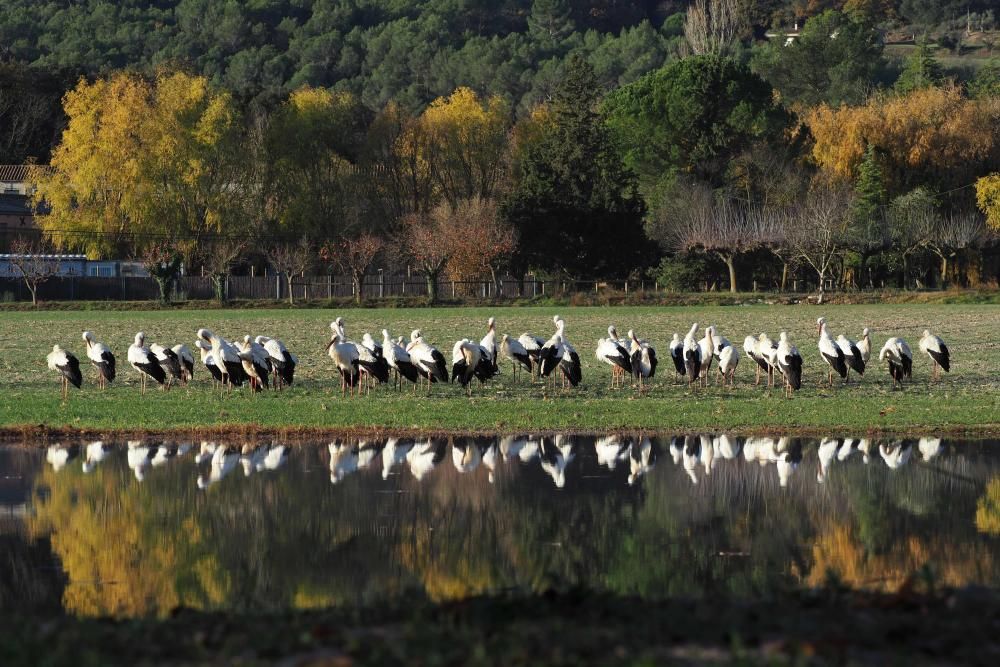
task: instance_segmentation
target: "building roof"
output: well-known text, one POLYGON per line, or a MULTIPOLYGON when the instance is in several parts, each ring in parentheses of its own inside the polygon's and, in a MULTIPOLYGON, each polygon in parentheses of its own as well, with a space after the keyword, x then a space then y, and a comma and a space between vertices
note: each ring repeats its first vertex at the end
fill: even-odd
MULTIPOLYGON (((27 180, 28 170, 33 165, 17 164, 12 164, 4 165, 0 164, 0 181, 7 182, 24 182, 27 180)), ((52 168, 46 166, 42 167, 47 170, 52 168)))

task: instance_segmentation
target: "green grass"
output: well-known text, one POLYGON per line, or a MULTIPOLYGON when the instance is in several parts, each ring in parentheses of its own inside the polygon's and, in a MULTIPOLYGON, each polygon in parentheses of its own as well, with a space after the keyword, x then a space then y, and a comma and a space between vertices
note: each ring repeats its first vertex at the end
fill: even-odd
POLYGON ((872 430, 1000 430, 1000 365, 995 328, 1000 319, 1000 307, 993 305, 901 305, 834 306, 473 308, 145 311, 119 312, 48 311, 0 313, 0 427, 12 431, 36 426, 95 430, 192 429, 208 426, 270 429, 384 427, 442 431, 580 429, 697 429, 754 431, 791 428, 856 432, 872 430), (513 384, 508 364, 500 380, 476 389, 469 400, 458 386, 435 386, 432 395, 381 388, 361 399, 341 399, 337 377, 324 350, 331 318, 344 316, 349 336, 358 341, 366 330, 377 337, 384 326, 394 335, 405 335, 418 326, 449 360, 455 339, 482 337, 487 316, 497 316, 499 333, 551 335, 556 311, 567 321, 567 336, 582 356, 584 382, 574 390, 553 393, 520 379, 513 384), (280 338, 301 358, 295 386, 287 392, 224 396, 212 390, 208 374, 199 366, 192 388, 139 395, 137 374, 126 364, 126 350, 137 330, 145 330, 148 342, 193 344, 196 329, 205 326, 228 338, 265 334, 280 338), (804 385, 792 401, 752 384, 753 367, 743 359, 737 372, 737 386, 690 390, 675 382, 666 347, 673 332, 683 333, 694 321, 715 326, 738 347, 747 333, 787 331, 805 357, 804 385), (821 386, 827 375, 816 348, 815 319, 825 314, 832 332, 858 337, 863 326, 873 327, 875 354, 888 335, 904 335, 916 353, 921 330, 929 328, 949 342, 954 369, 938 383, 929 383, 930 361, 924 356, 916 357, 913 381, 902 391, 892 392, 886 369, 874 361, 862 381, 831 389, 821 386), (610 368, 593 357, 595 343, 612 321, 623 335, 630 327, 657 346, 662 365, 650 390, 641 396, 633 389, 609 389, 610 368), (80 332, 87 327, 112 347, 119 359, 119 378, 109 391, 99 392, 87 367, 84 388, 60 403, 58 377, 46 368, 45 356, 56 342, 85 358, 80 332))

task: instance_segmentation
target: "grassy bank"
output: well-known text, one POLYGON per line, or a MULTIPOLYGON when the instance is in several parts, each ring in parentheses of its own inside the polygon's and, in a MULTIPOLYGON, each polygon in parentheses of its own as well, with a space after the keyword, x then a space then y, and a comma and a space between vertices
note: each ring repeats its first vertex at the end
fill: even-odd
POLYGON ((1000 353, 995 332, 1000 310, 996 305, 908 305, 692 307, 455 308, 308 310, 234 310, 101 312, 73 311, 10 312, 0 315, 0 369, 4 396, 0 406, 0 427, 8 431, 29 427, 111 430, 225 428, 253 429, 386 427, 443 431, 577 429, 692 429, 757 431, 784 428, 852 430, 1000 430, 1000 353), (506 365, 502 376, 467 400, 458 386, 435 386, 432 395, 381 388, 368 397, 342 400, 332 364, 324 352, 330 319, 343 315, 351 338, 387 327, 393 335, 406 335, 416 327, 449 358, 455 339, 482 337, 487 317, 497 316, 499 333, 551 335, 556 311, 567 321, 567 336, 582 355, 584 382, 574 390, 552 393, 519 377, 515 384, 506 365), (301 359, 295 387, 282 393, 220 395, 211 389, 208 374, 199 367, 192 387, 138 396, 138 375, 125 363, 126 351, 136 330, 145 330, 148 342, 191 344, 202 325, 230 338, 261 334, 281 338, 301 359), (673 332, 683 333, 694 321, 715 326, 738 347, 747 333, 787 331, 805 358, 804 388, 791 400, 752 384, 753 368, 743 359, 735 388, 712 387, 691 391, 675 381, 666 348, 673 332), (922 356, 915 361, 914 380, 902 391, 892 392, 886 370, 875 361, 862 381, 825 388, 826 368, 816 349, 815 319, 826 315, 832 332, 858 337, 864 325, 874 328, 877 348, 889 335, 903 335, 915 350, 921 331, 928 327, 943 337, 952 349, 954 368, 940 383, 929 383, 930 361, 922 356), (623 333, 631 328, 658 347, 662 364, 650 390, 641 396, 631 389, 609 389, 609 367, 593 358, 595 343, 611 322, 623 333), (109 391, 99 392, 88 367, 83 391, 73 391, 67 405, 59 401, 57 376, 45 367, 45 356, 56 342, 85 358, 80 332, 86 327, 110 345, 119 358, 119 379, 109 391))
POLYGON ((568 595, 475 599, 438 606, 418 602, 398 609, 300 612, 279 616, 208 614, 180 610, 169 619, 120 621, 2 615, 6 638, 0 644, 0 662, 6 665, 129 665, 133 664, 350 665, 577 665, 732 664, 743 665, 912 664, 995 664, 1000 657, 995 620, 1000 611, 997 594, 981 591, 934 594, 902 593, 890 595, 829 592, 753 602, 648 601, 643 599, 592 595, 568 595))

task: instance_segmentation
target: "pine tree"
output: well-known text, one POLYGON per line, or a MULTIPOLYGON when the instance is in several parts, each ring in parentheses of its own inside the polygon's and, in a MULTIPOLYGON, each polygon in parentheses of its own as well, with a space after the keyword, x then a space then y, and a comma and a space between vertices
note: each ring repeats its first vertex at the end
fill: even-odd
POLYGON ((866 219, 879 212, 886 202, 886 193, 883 174, 874 145, 869 144, 866 149, 862 161, 859 165, 855 186, 856 195, 854 212, 856 219, 866 219))
POLYGON ((888 248, 891 242, 884 209, 887 202, 887 194, 884 184, 884 176, 879 161, 878 153, 874 145, 870 144, 866 147, 863 159, 858 168, 858 173, 855 183, 855 194, 851 229, 848 235, 848 246, 858 254, 858 276, 859 280, 871 279, 871 275, 866 275, 869 259, 888 248))
POLYGON ((898 93, 905 94, 919 89, 937 86, 944 80, 941 65, 936 59, 930 47, 926 42, 922 42, 915 53, 909 58, 905 67, 894 87, 898 93))
POLYGON ((626 275, 644 261, 645 246, 642 219, 646 207, 638 193, 634 175, 626 168, 598 109, 599 87, 593 69, 582 58, 575 56, 568 61, 563 78, 538 122, 540 126, 520 150, 516 160, 515 186, 504 202, 503 214, 519 231, 522 242, 522 263, 526 266, 555 270, 575 275, 602 276, 626 275))

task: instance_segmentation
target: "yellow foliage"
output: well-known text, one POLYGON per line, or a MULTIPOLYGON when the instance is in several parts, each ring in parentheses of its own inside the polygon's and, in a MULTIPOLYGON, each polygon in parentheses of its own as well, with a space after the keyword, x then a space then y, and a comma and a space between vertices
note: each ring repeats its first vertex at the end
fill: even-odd
POLYGON ((950 87, 918 89, 905 96, 873 97, 863 106, 832 108, 824 104, 806 113, 806 121, 814 138, 813 157, 822 169, 835 178, 854 180, 867 145, 872 144, 901 172, 907 170, 924 170, 928 172, 966 169, 989 160, 1000 152, 1000 110, 993 100, 971 100, 964 97, 959 87, 950 87))
POLYGON ((52 154, 51 170, 36 169, 32 175, 37 188, 33 199, 36 206, 43 203, 51 210, 38 218, 43 229, 57 246, 85 250, 91 257, 115 251, 132 235, 148 233, 190 235, 220 229, 231 192, 231 175, 225 171, 239 126, 236 111, 228 94, 213 91, 205 78, 179 73, 161 73, 151 81, 137 74, 122 72, 92 83, 83 80, 63 98, 68 125, 52 154))
POLYGON ((993 229, 1000 231, 1000 173, 994 173, 980 178, 976 183, 976 188, 977 202, 980 208, 986 216, 988 225, 993 229))
POLYGON ((454 205, 457 201, 476 197, 489 198, 496 190, 503 175, 507 149, 510 109, 500 96, 492 96, 483 103, 472 89, 460 87, 449 96, 435 99, 420 117, 420 126, 427 139, 420 144, 419 150, 441 196, 454 205))

